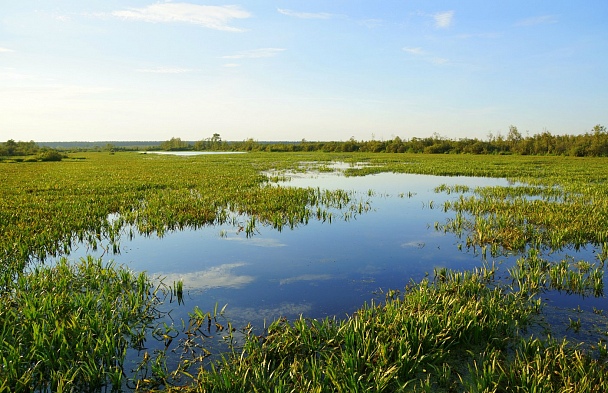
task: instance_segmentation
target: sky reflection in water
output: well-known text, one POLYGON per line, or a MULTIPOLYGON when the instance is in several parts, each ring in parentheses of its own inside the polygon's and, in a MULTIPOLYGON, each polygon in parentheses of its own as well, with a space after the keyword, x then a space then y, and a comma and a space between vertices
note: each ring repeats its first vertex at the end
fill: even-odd
POLYGON ((291 181, 283 184, 289 186, 352 190, 357 192, 357 198, 370 202, 372 210, 357 216, 347 222, 336 216, 330 224, 311 219, 309 224, 279 232, 269 227, 260 226, 258 233, 249 238, 231 226, 206 227, 198 230, 169 232, 162 238, 137 236, 132 241, 122 240, 120 255, 111 256, 116 262, 125 264, 137 271, 146 271, 154 277, 162 276, 167 284, 182 279, 187 292, 185 309, 176 312, 184 315, 196 305, 206 311, 212 310, 216 302, 221 306, 227 303, 226 314, 234 323, 249 321, 255 324, 283 316, 293 318, 303 314, 307 317, 346 316, 373 298, 383 299, 382 291, 403 288, 412 279, 418 281, 437 267, 466 269, 481 265, 481 259, 470 252, 457 250, 455 235, 435 231, 433 225, 436 221, 443 223, 453 213, 443 212, 442 205, 447 198, 458 198, 459 194, 436 194, 433 189, 440 184, 477 186, 508 185, 505 179, 449 177, 385 173, 362 177, 348 177, 324 173, 292 175, 291 181), (432 199, 435 209, 427 207, 432 199))
MULTIPOLYGON (((434 193, 438 185, 509 186, 506 179, 436 176, 384 173, 362 177, 346 177, 336 173, 310 172, 289 174, 290 180, 280 184, 286 186, 356 191, 355 197, 371 204, 372 210, 345 221, 337 213, 331 223, 311 219, 308 225, 301 225, 292 230, 285 228, 281 232, 260 224, 254 236, 249 237, 230 225, 205 227, 194 230, 167 232, 163 238, 136 236, 131 242, 124 237, 121 243, 121 254, 111 256, 117 263, 124 264, 136 271, 145 271, 154 277, 162 277, 167 285, 182 279, 186 293, 186 306, 173 311, 173 317, 187 318, 187 312, 197 306, 204 311, 212 311, 217 303, 221 307, 227 303, 226 315, 236 325, 249 322, 256 325, 282 317, 295 318, 302 314, 306 317, 319 318, 335 315, 340 318, 350 314, 372 299, 384 300, 383 293, 390 289, 403 289, 411 280, 418 281, 438 267, 463 270, 483 265, 482 258, 464 246, 461 252, 456 245, 462 241, 452 234, 435 231, 434 222, 444 223, 455 213, 443 211, 443 201, 457 199, 461 194, 434 193), (431 200, 434 208, 429 208, 431 200)), ((495 258, 504 274, 516 257, 495 258)), ((82 247, 70 256, 75 259, 87 253, 86 247, 82 247)), ((586 304, 595 306, 600 299, 587 299, 586 304)), ((592 254, 576 257, 593 260, 592 254)))

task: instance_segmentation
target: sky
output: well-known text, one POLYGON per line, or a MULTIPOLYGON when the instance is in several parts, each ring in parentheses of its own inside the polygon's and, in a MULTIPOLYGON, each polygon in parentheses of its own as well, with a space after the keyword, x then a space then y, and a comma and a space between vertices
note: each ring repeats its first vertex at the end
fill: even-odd
POLYGON ((505 135, 513 124, 524 136, 549 131, 552 135, 589 133, 595 124, 608 125, 608 1, 516 0, 401 1, 393 0, 222 1, 88 0, 1 0, 0 5, 0 141, 100 141, 203 140, 218 132, 224 140, 295 141, 340 141, 441 136, 452 140, 505 135))

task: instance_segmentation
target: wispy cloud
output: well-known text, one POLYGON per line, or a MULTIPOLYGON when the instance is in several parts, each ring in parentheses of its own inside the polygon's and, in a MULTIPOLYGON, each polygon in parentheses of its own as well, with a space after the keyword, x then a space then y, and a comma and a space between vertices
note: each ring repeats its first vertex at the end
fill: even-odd
POLYGON ((261 48, 259 49, 244 51, 231 55, 222 56, 222 58, 229 59, 234 59, 255 58, 264 58, 273 57, 280 53, 286 50, 282 48, 261 48))
POLYGON ((35 76, 30 74, 23 73, 18 70, 14 68, 11 68, 3 67, 1 68, 0 69, 0 80, 18 80, 35 79, 35 76))
POLYGON ((226 31, 239 32, 245 30, 228 25, 234 19, 241 19, 248 18, 252 15, 245 10, 238 6, 233 5, 221 6, 209 6, 186 3, 159 3, 141 8, 131 8, 112 12, 113 16, 118 18, 156 23, 187 23, 199 25, 207 28, 226 31))
POLYGON ((498 38, 502 36, 503 35, 502 33, 494 32, 488 32, 486 33, 466 33, 457 35, 456 37, 460 39, 470 39, 474 38, 491 39, 498 38))
POLYGON ((435 26, 438 28, 447 28, 451 26, 453 22, 454 12, 455 11, 446 11, 444 12, 440 12, 432 15, 435 21, 435 26))
POLYGON ((403 50, 408 53, 414 55, 423 55, 426 53, 422 48, 418 47, 404 47, 403 50))
POLYGON ((440 65, 448 63, 448 59, 439 57, 434 57, 429 60, 434 64, 439 65, 440 65))
POLYGON ((192 72, 194 70, 185 68, 169 67, 156 67, 158 68, 153 68, 137 69, 136 72, 149 73, 170 74, 176 74, 192 72))
POLYGON ((401 49, 407 53, 413 56, 419 57, 424 60, 433 64, 437 65, 441 65, 447 63, 448 59, 443 58, 434 56, 426 51, 419 47, 405 47, 401 49))
POLYGON ((540 16, 523 19, 516 22, 516 26, 532 26, 544 24, 548 24, 557 23, 557 17, 554 15, 542 15, 544 16, 540 16))
POLYGON ((331 279, 331 275, 325 274, 321 274, 317 275, 313 274, 305 274, 303 275, 286 278, 279 281, 280 285, 284 285, 289 284, 296 282, 307 281, 316 281, 329 280, 331 279))
POLYGON ((0 47, 0 53, 3 53, 14 52, 14 50, 2 47, 0 47))
POLYGON ((366 19, 359 22, 359 23, 364 26, 371 29, 383 26, 384 25, 384 21, 381 19, 366 19))
POLYGON ((332 14, 320 12, 319 13, 299 12, 291 10, 278 8, 277 11, 282 14, 289 16, 305 19, 330 19, 332 16, 332 14))

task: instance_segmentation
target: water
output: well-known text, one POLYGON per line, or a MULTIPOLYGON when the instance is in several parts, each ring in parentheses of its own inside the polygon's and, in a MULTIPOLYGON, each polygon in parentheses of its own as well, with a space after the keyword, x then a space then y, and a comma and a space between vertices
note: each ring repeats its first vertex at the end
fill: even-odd
POLYGON ((145 151, 140 154, 152 154, 167 155, 186 156, 207 155, 230 154, 246 154, 246 152, 234 151, 145 151))
MULTIPOLYGON (((384 173, 362 177, 347 177, 334 173, 287 174, 291 179, 280 186, 309 187, 354 191, 356 198, 371 206, 371 210, 344 220, 337 214, 331 223, 311 219, 308 224, 280 231, 261 224, 251 238, 231 225, 205 227, 194 230, 168 232, 163 238, 136 236, 130 241, 123 239, 120 254, 110 257, 136 271, 145 271, 154 277, 162 277, 167 285, 182 279, 184 284, 185 306, 167 305, 173 309, 171 316, 177 325, 196 305, 206 313, 227 305, 225 315, 236 328, 250 323, 260 331, 264 325, 281 317, 292 319, 302 316, 312 318, 345 317, 373 299, 382 301, 388 289, 403 289, 411 280, 418 281, 440 267, 461 270, 474 268, 484 263, 480 255, 465 247, 459 250, 457 244, 464 242, 453 234, 436 231, 434 224, 446 222, 455 213, 443 211, 442 205, 446 200, 459 198, 460 194, 435 193, 434 188, 440 185, 493 186, 510 186, 506 179, 436 176, 384 173)), ((547 319, 564 320, 563 302, 558 294, 546 294, 550 304, 547 319)), ((517 256, 502 256, 493 260, 505 275, 517 256)), ((581 252, 576 258, 593 261, 592 250, 581 252)), ((586 309, 601 306, 605 299, 595 299, 587 303, 586 309)), ((82 246, 70 256, 76 258, 87 253, 86 247, 82 246)), ((566 303, 570 310, 580 303, 580 296, 566 303)))
MULTIPOLYGON (((169 232, 163 238, 138 236, 131 241, 122 240, 120 254, 111 256, 114 260, 136 271, 145 271, 155 277, 163 277, 166 283, 183 280, 188 310, 197 305, 204 310, 213 309, 216 302, 222 306, 227 303, 226 314, 233 321, 261 324, 279 317, 295 318, 302 314, 306 317, 346 316, 374 298, 383 298, 382 292, 391 289, 401 289, 412 280, 418 281, 438 267, 466 269, 481 265, 481 259, 474 252, 457 250, 456 244, 459 240, 453 235, 435 231, 434 222, 442 223, 453 214, 442 210, 444 200, 458 198, 456 194, 448 195, 435 193, 434 188, 440 184, 478 186, 509 185, 505 179, 449 177, 385 173, 363 177, 347 177, 326 173, 290 174, 291 180, 281 186, 313 187, 354 191, 357 198, 371 206, 371 211, 356 215, 346 222, 337 213, 331 223, 313 220, 292 230, 286 229, 280 232, 269 227, 259 226, 255 235, 249 237, 231 226, 212 226, 191 230, 169 232)), ((86 247, 81 247, 71 257, 79 257, 79 253, 86 253, 86 247)))

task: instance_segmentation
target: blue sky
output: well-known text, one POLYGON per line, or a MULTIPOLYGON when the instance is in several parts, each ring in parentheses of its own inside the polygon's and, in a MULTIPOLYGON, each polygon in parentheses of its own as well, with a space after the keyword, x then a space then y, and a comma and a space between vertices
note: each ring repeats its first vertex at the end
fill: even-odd
POLYGON ((261 1, 45 0, 2 1, 0 11, 0 140, 73 141, 204 139, 218 132, 225 140, 346 140, 352 137, 358 140, 427 137, 435 133, 451 139, 468 138, 487 139, 489 134, 506 134, 511 124, 526 136, 547 130, 553 134, 578 134, 590 131, 595 124, 608 125, 608 1, 407 1, 403 0, 261 1))

